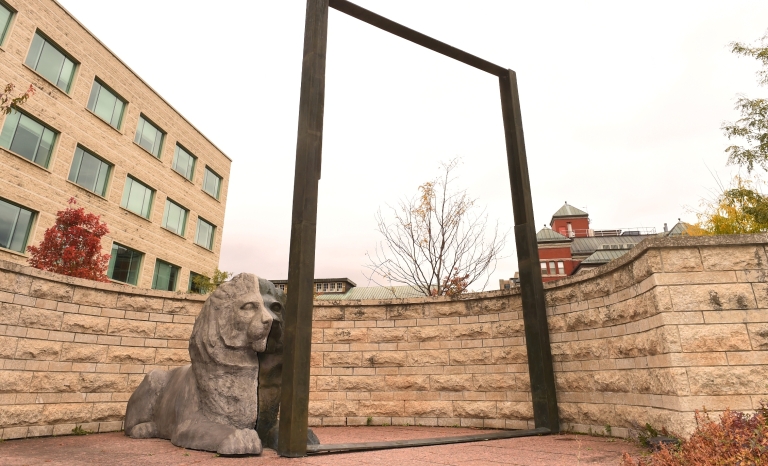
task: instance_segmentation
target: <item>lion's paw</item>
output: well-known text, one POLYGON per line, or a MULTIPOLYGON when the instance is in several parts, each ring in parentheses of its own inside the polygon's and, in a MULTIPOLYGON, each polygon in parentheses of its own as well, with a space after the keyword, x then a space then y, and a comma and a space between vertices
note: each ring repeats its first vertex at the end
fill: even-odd
POLYGON ((217 454, 228 455, 246 455, 244 454, 257 455, 262 453, 262 443, 256 431, 252 429, 239 429, 231 434, 218 445, 217 454))
POLYGON ((136 439, 149 438, 157 438, 157 428, 155 422, 146 422, 135 425, 131 430, 129 436, 136 439))

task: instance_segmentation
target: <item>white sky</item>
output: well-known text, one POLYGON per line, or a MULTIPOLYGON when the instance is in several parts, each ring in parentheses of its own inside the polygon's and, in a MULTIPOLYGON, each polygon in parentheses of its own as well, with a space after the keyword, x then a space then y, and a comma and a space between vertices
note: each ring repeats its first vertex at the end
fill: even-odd
MULTIPOLYGON (((754 41, 768 29, 768 1, 558 1, 543 2, 496 0, 356 0, 359 5, 485 59, 517 71, 537 230, 564 201, 588 210, 594 228, 674 225, 678 218, 696 220, 689 210, 716 185, 710 170, 727 181, 737 169, 725 166, 727 141, 719 128, 723 121, 737 118, 733 105, 737 94, 766 95, 755 83, 756 61, 731 55, 726 44, 732 41, 754 41)), ((65 7, 233 160, 220 268, 232 272, 251 272, 270 279, 287 278, 291 207, 305 8, 305 1, 245 1, 137 0, 111 3, 103 0, 59 0, 65 7)), ((465 161, 458 181, 509 229, 513 222, 497 79, 331 10, 328 43, 323 169, 318 220, 316 277, 348 277, 365 287, 363 264, 379 239, 373 218, 377 208, 415 193, 418 186, 436 175, 439 162, 459 155, 465 161)), ((505 258, 491 277, 489 288, 518 269, 511 232, 505 258)))

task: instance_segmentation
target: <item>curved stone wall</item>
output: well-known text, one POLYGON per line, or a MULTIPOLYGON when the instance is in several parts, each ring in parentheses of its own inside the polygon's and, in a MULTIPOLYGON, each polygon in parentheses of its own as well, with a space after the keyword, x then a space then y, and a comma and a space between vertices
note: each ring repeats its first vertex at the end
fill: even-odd
MULTIPOLYGON (((768 397, 768 234, 727 237, 648 239, 611 264, 545 286, 562 428, 601 432, 609 424, 613 435, 626 436, 630 430, 647 424, 686 433, 693 427, 693 411, 698 408, 751 410, 768 397)), ((520 298, 516 291, 468 294, 458 299, 438 298, 380 301, 315 302, 309 423, 316 425, 407 424, 517 428, 533 427, 520 298)), ((69 433, 77 423, 92 431, 120 430, 126 401, 147 371, 188 363, 187 340, 205 297, 154 291, 68 278, 0 261, 0 427, 3 439, 69 433)))

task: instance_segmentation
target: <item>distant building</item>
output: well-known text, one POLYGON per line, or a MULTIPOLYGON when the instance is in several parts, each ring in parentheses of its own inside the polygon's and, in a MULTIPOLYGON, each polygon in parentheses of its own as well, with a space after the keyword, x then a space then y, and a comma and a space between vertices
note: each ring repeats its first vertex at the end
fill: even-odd
POLYGON ((503 290, 507 290, 511 289, 520 285, 519 272, 515 272, 514 277, 507 280, 503 279, 499 279, 500 289, 503 290))
MULTIPOLYGON (((314 283, 315 289, 315 293, 343 294, 351 289, 356 287, 356 284, 348 278, 329 278, 325 279, 315 279, 314 283)), ((277 288, 283 291, 287 291, 288 280, 270 280, 277 288)))
MULTIPOLYGON (((314 283, 315 299, 320 300, 363 300, 422 297, 425 296, 422 291, 410 286, 392 286, 358 287, 353 281, 348 278, 329 278, 325 279, 315 279, 314 283)), ((287 291, 288 280, 270 280, 277 288, 283 291, 287 291)))

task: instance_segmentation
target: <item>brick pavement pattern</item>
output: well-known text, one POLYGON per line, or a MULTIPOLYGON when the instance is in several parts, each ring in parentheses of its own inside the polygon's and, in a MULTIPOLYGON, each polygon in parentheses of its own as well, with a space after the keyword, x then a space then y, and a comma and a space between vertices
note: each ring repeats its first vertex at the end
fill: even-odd
MULTIPOLYGON (((454 466, 543 465, 617 465, 623 452, 628 451, 635 456, 639 451, 636 445, 625 440, 577 435, 562 435, 520 438, 450 445, 349 453, 324 454, 295 459, 280 458, 273 450, 267 450, 259 457, 218 457, 211 453, 187 450, 173 446, 169 441, 156 439, 138 440, 127 438, 121 432, 82 436, 56 437, 16 440, 0 443, 0 463, 6 466, 107 464, 116 466, 157 465, 191 465, 212 466, 217 465, 238 466, 243 465, 330 466, 377 465, 427 466, 448 465, 454 466)), ((378 427, 322 427, 314 429, 323 443, 360 442, 450 436, 479 433, 483 431, 461 428, 410 427, 378 427)))

